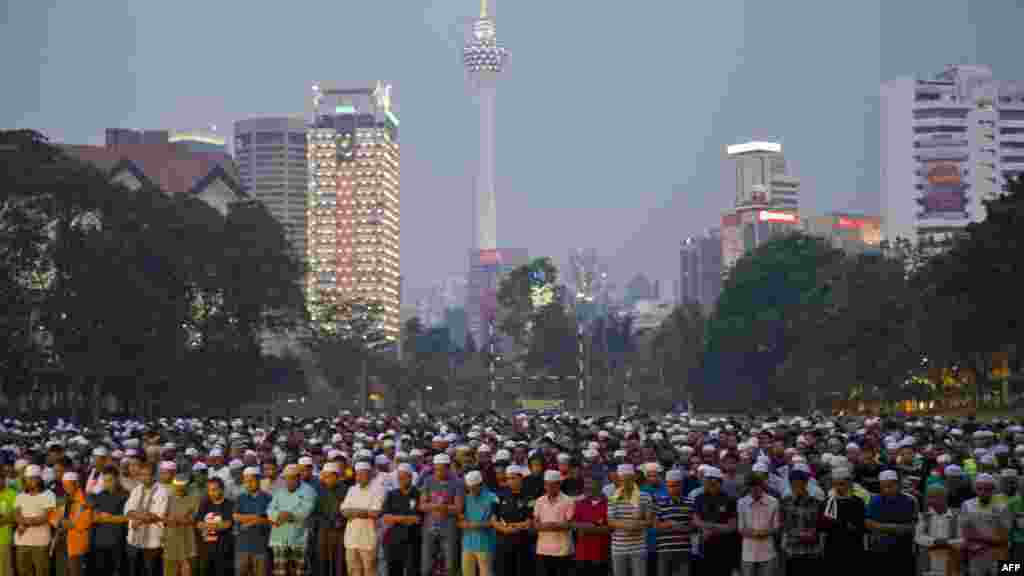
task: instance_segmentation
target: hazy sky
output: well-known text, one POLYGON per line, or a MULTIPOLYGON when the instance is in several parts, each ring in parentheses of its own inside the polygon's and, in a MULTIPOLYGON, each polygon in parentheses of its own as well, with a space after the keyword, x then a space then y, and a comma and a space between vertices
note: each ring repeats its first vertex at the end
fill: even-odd
MULTIPOLYGON (((751 139, 780 140, 794 173, 802 179, 802 210, 878 209, 878 91, 882 78, 937 72, 947 63, 989 63, 998 77, 1024 79, 1019 37, 1024 4, 1016 0, 789 0, 774 3, 761 0, 590 2, 579 0, 504 0, 497 13, 498 36, 511 52, 511 62, 499 88, 497 111, 498 244, 565 261, 571 247, 595 247, 621 286, 637 271, 662 280, 667 297, 678 274, 677 246, 681 238, 715 224, 733 196, 722 156, 725 145, 751 139)), ((0 127, 33 127, 62 142, 101 143, 105 127, 194 128, 216 123, 228 138, 234 120, 257 115, 303 113, 312 82, 392 81, 402 125, 402 271, 413 293, 447 276, 464 274, 473 237, 472 185, 477 143, 476 113, 460 66, 460 25, 478 12, 476 0, 402 0, 305 2, 7 0, 0 25, 0 65, 4 71, 0 127)))

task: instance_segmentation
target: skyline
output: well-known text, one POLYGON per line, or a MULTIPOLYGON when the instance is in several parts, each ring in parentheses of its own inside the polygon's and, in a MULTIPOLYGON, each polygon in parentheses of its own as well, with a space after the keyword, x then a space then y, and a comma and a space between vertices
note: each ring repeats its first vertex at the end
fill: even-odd
MULTIPOLYGON (((498 5, 488 5, 516 59, 505 72, 496 110, 499 245, 525 247, 533 256, 549 255, 564 268, 571 248, 594 248, 621 284, 639 272, 664 282, 677 276, 679 241, 717 223, 733 189, 723 147, 753 139, 782 143, 795 176, 801 179, 801 211, 810 215, 849 208, 878 213, 878 92, 882 80, 931 74, 952 63, 989 64, 998 78, 1024 79, 1024 65, 1008 47, 1023 13, 1019 3, 907 2, 883 6, 879 2, 772 5, 754 2, 726 2, 697 11, 658 3, 643 11, 630 5, 550 4, 526 0, 498 5)), ((312 81, 336 83, 384 76, 393 82, 403 124, 402 272, 410 302, 437 279, 466 273, 465 253, 474 246, 473 197, 478 141, 477 113, 463 76, 460 29, 477 15, 477 1, 452 0, 399 10, 382 5, 315 4, 292 37, 280 23, 296 20, 284 6, 254 7, 240 2, 163 4, 85 6, 65 1, 7 4, 0 44, 6 70, 13 76, 0 126, 38 129, 59 143, 101 143, 107 127, 187 129, 217 124, 230 142, 233 121, 270 114, 301 115, 312 81), (380 24, 350 29, 350 43, 368 48, 360 58, 339 60, 334 26, 344 18, 380 24)))

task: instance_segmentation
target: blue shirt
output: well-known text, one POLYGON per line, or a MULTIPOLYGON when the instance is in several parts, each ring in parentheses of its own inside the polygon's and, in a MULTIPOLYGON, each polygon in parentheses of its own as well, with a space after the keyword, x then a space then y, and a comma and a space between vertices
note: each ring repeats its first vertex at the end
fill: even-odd
MULTIPOLYGON (((240 526, 236 543, 236 548, 238 552, 253 554, 265 554, 268 545, 270 532, 270 526, 265 524, 245 527, 240 526)), ((256 495, 252 495, 245 491, 239 497, 236 504, 236 513, 246 515, 256 515, 265 517, 271 501, 271 496, 259 490, 256 495)))
MULTIPOLYGON (((667 489, 660 483, 656 486, 649 484, 645 484, 640 487, 640 491, 650 496, 652 502, 660 498, 668 498, 667 489)), ((656 550, 657 546, 657 535, 658 533, 656 528, 649 528, 646 532, 646 541, 648 552, 652 552, 656 550)))
MULTIPOLYGON (((467 522, 489 522, 492 517, 494 507, 498 501, 497 497, 486 488, 482 488, 479 495, 473 496, 467 491, 464 498, 464 517, 467 522)), ((479 529, 463 530, 462 546, 464 551, 494 554, 496 547, 496 536, 493 528, 488 527, 479 529)))
MULTIPOLYGON (((916 508, 915 501, 901 492, 893 496, 876 495, 872 497, 866 511, 865 518, 881 523, 912 524, 916 521, 916 508)), ((899 551, 911 552, 913 541, 913 532, 906 535, 893 535, 871 534, 871 550, 880 552, 899 551)))

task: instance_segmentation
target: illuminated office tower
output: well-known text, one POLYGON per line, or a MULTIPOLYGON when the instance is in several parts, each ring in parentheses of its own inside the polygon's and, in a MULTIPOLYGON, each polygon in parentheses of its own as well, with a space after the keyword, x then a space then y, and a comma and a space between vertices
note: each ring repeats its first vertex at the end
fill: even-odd
POLYGON ((397 340, 400 327, 400 266, 399 119, 391 109, 391 86, 379 82, 374 86, 337 87, 313 86, 311 124, 307 132, 309 180, 307 202, 307 258, 309 265, 306 297, 314 301, 332 298, 359 299, 379 304, 383 311, 381 326, 389 340, 397 340))

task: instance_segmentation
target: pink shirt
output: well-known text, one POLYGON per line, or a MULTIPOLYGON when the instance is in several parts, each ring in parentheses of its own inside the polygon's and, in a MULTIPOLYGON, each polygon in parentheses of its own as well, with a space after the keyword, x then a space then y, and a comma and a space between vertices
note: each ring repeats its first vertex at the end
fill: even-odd
MULTIPOLYGON (((572 521, 575 508, 575 500, 560 492, 555 500, 545 495, 536 500, 534 507, 534 520, 539 523, 563 523, 572 521)), ((538 532, 536 551, 538 555, 561 557, 569 556, 572 552, 571 543, 571 531, 548 531, 538 532)))
MULTIPOLYGON (((763 494, 760 499, 756 501, 749 495, 739 500, 737 506, 738 530, 776 530, 780 527, 779 506, 777 499, 767 494, 763 494)), ((766 562, 774 559, 776 555, 775 550, 774 537, 756 539, 743 537, 742 542, 742 562, 766 562)))

